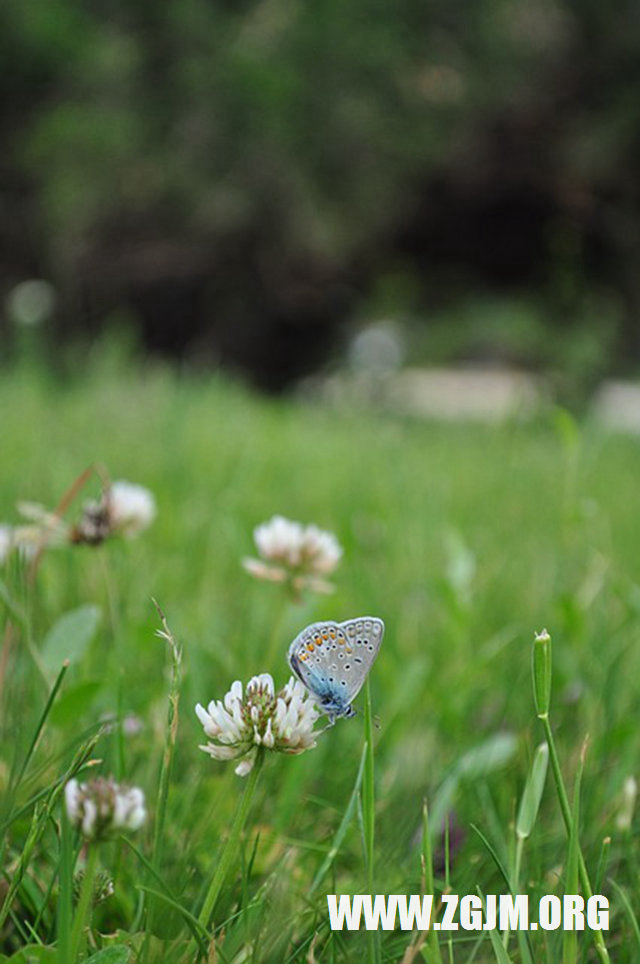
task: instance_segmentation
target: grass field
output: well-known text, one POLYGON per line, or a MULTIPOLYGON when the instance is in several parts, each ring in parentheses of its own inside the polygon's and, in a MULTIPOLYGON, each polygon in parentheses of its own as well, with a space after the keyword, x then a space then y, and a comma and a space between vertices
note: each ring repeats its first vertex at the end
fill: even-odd
MULTIPOLYGON (((0 521, 18 522, 14 502, 26 498, 53 507, 86 466, 99 461, 112 476, 144 484, 156 494, 158 518, 138 539, 47 550, 32 587, 17 557, 0 569, 0 612, 13 628, 0 705, 0 907, 0 960, 48 962, 90 958, 103 964, 196 961, 199 952, 218 962, 353 961, 606 961, 591 932, 540 931, 503 940, 484 932, 420 933, 329 931, 326 894, 416 894, 424 891, 423 800, 428 801, 435 892, 503 894, 515 883, 516 815, 537 746, 546 736, 533 701, 531 662, 534 632, 546 627, 553 639, 553 679, 550 720, 574 829, 568 837, 550 766, 539 810, 522 848, 518 890, 531 896, 576 892, 579 847, 594 891, 611 899, 610 930, 602 935, 612 962, 640 961, 640 859, 636 818, 624 812, 624 783, 638 772, 640 573, 637 521, 640 510, 640 447, 636 439, 607 436, 556 411, 534 423, 486 426, 421 423, 373 413, 338 412, 302 403, 265 401, 219 379, 181 378, 168 369, 97 366, 64 385, 26 369, 0 375, 2 426, 0 521), (279 687, 288 680, 287 647, 300 628, 317 619, 345 619, 365 614, 383 617, 387 633, 369 680, 373 727, 358 697, 356 719, 339 720, 302 756, 266 755, 247 819, 209 923, 202 932, 195 924, 249 779, 197 749, 204 737, 193 706, 223 697, 234 680, 269 671, 279 687), (74 947, 69 865, 86 858, 78 839, 60 824, 60 783, 78 752, 95 733, 101 734, 79 779, 99 773, 142 787, 150 818, 138 833, 100 846, 98 860, 114 881, 114 894, 95 906, 89 933, 74 947), (252 528, 277 513, 335 532, 344 549, 333 595, 290 600, 281 586, 258 581, 242 570, 241 558, 254 554, 252 528), (73 659, 44 721, 34 753, 29 752, 59 668, 40 656, 61 616, 86 605, 99 607, 99 621, 73 659), (152 598, 157 599, 183 652, 180 679, 171 683, 171 657, 152 598), (179 700, 176 746, 166 743, 171 686, 179 700), (139 718, 140 729, 103 725, 108 716, 139 718), (579 807, 574 793, 586 738, 579 807), (366 734, 373 734, 374 754, 362 757, 366 734)), ((100 492, 97 477, 86 486, 86 498, 100 492)), ((67 513, 77 516, 85 491, 67 513)))

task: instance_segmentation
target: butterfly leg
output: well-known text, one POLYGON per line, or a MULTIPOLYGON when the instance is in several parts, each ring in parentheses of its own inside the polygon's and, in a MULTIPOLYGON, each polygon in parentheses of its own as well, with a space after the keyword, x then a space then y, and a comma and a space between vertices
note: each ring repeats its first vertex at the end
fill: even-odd
POLYGON ((326 725, 318 732, 323 733, 335 725, 336 717, 334 714, 328 714, 328 721, 326 725))

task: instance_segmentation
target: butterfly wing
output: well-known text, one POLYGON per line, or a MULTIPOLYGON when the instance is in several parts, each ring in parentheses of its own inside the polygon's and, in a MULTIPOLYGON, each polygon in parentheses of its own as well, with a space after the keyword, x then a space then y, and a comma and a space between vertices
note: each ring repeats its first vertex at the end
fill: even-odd
POLYGON ((384 633, 384 622, 376 617, 360 617, 340 623, 327 621, 311 624, 298 635, 289 648, 288 659, 293 671, 312 694, 320 705, 331 717, 352 715, 351 703, 359 692, 378 653, 384 633))

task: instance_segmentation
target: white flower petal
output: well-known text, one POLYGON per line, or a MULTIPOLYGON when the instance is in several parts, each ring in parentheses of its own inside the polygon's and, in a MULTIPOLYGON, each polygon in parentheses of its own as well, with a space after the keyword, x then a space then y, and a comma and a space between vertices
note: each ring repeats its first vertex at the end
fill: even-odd
POLYGON ((89 798, 84 799, 83 814, 81 825, 82 832, 85 837, 90 838, 94 837, 95 825, 98 813, 98 809, 95 802, 89 798))
POLYGON ((268 748, 273 748, 275 741, 272 729, 272 722, 269 718, 265 732, 262 739, 264 746, 268 748))
POLYGON ((65 785, 65 801, 68 818, 71 823, 75 824, 79 817, 80 791, 79 785, 77 779, 72 779, 65 785))
POLYGON ((129 537, 136 535, 148 526, 156 516, 156 504, 153 494, 145 487, 122 480, 118 480, 112 483, 107 495, 108 501, 110 523, 113 529, 129 537))
POLYGON ((235 773, 239 776, 245 776, 253 769, 254 761, 254 757, 244 759, 235 769, 235 773))

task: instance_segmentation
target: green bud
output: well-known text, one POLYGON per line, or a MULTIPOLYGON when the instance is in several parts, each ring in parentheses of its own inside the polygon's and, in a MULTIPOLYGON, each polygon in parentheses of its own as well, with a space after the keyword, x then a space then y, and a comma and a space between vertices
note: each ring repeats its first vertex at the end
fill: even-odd
POLYGON ((549 713, 551 690, 551 667, 552 663, 551 650, 551 638, 547 631, 543 631, 535 634, 534 641, 532 662, 534 698, 537 716, 541 719, 547 718, 549 713))

